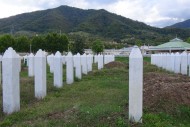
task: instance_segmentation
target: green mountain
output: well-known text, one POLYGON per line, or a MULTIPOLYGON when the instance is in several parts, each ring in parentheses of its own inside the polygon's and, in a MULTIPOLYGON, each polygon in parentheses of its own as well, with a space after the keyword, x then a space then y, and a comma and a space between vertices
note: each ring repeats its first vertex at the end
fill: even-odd
POLYGON ((162 29, 149 26, 141 22, 136 21, 114 14, 102 9, 100 10, 95 10, 91 9, 87 10, 66 6, 61 6, 56 8, 28 13, 21 14, 14 16, 8 18, 0 19, 0 33, 10 33, 11 29, 15 33, 29 32, 42 33, 53 32, 57 32, 61 31, 67 33, 83 32, 98 36, 105 38, 118 39, 125 39, 129 40, 138 39, 143 41, 141 42, 145 42, 149 40, 153 42, 158 41, 164 41, 173 38, 176 34, 183 39, 186 39, 190 34, 190 30, 177 29, 171 28, 166 28, 162 29))
POLYGON ((180 22, 170 26, 167 27, 169 28, 182 28, 187 29, 185 28, 190 28, 190 19, 186 20, 182 22, 180 22))

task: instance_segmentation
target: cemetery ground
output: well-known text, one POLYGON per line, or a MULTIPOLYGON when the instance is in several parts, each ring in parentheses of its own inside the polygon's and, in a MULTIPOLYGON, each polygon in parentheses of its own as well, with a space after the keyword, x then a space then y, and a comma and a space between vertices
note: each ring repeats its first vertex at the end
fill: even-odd
MULTIPOLYGON (((22 66, 20 91, 21 91, 21 111, 8 115, 3 114, 2 109, 2 101, 0 101, 1 108, 0 115, 0 126, 66 126, 118 126, 123 127, 128 126, 161 127, 180 126, 184 127, 185 126, 190 127, 190 77, 187 76, 177 75, 156 67, 157 66, 150 65, 150 58, 144 58, 144 70, 143 113, 143 124, 128 123, 128 58, 121 57, 116 59, 116 62, 109 63, 101 70, 97 70, 97 65, 93 65, 93 71, 87 75, 83 75, 82 80, 75 79, 75 82, 71 85, 64 84, 61 88, 55 88, 53 85, 53 74, 50 73, 47 65, 47 96, 42 100, 35 99, 34 94, 34 79, 28 77, 27 67, 22 66)), ((65 74, 64 76, 64 82, 65 84, 65 74)), ((2 96, 2 88, 0 91, 2 96)))

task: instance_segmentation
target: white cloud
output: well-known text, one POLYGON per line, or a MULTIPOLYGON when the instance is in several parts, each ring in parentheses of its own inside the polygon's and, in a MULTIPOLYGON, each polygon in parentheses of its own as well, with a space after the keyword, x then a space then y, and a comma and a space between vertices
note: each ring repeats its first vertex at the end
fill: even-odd
POLYGON ((6 3, 1 1, 0 2, 0 13, 1 11, 0 16, 0 18, 8 17, 14 15, 19 14, 25 12, 29 12, 41 9, 42 8, 37 7, 39 6, 32 5, 34 6, 27 4, 25 5, 21 4, 21 1, 23 0, 15 0, 14 2, 13 0, 11 4, 10 1, 6 3))
POLYGON ((104 7, 106 8, 110 11, 114 12, 123 16, 136 20, 144 22, 150 25, 161 27, 162 27, 173 24, 179 22, 183 21, 190 18, 190 7, 189 9, 190 1, 188 0, 150 0, 118 0, 118 1, 112 4, 111 3, 108 7, 104 7))
POLYGON ((62 5, 66 5, 80 8, 85 9, 101 9, 103 8, 109 11, 132 19, 144 22, 150 25, 161 27, 185 20, 190 18, 190 10, 189 6, 190 4, 190 0, 137 0, 8 0, 4 1, 0 1, 0 18, 7 17, 11 15, 13 15, 25 12, 29 12, 42 9, 53 8, 62 5))

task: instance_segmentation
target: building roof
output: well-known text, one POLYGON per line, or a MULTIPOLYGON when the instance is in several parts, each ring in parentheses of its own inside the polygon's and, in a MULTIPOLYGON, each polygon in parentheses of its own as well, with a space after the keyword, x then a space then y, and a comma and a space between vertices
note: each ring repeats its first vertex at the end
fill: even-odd
POLYGON ((168 49, 172 50, 172 49, 176 50, 174 49, 190 49, 190 44, 186 42, 185 42, 182 40, 176 37, 176 38, 173 39, 168 42, 165 43, 160 45, 156 46, 153 48, 151 49, 162 49, 160 50, 168 49))

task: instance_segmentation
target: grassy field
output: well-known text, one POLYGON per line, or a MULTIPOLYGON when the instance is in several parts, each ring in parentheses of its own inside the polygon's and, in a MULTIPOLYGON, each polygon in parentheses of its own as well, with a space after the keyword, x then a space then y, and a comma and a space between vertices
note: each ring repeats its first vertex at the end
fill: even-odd
MULTIPOLYGON (((21 74, 21 111, 8 115, 3 114, 1 106, 0 119, 0 126, 18 126, 16 127, 25 126, 43 126, 41 127, 47 126, 51 127, 58 126, 62 127, 63 126, 75 127, 78 126, 84 127, 85 126, 97 126, 101 127, 114 126, 122 127, 129 126, 159 127, 180 126, 190 126, 190 107, 179 104, 171 113, 163 112, 162 107, 159 112, 152 112, 151 109, 144 107, 143 124, 133 124, 128 122, 128 58, 116 58, 116 62, 117 61, 123 62, 125 66, 100 70, 96 70, 97 66, 95 64, 93 71, 87 75, 83 75, 82 80, 75 79, 75 83, 71 85, 65 84, 65 74, 64 77, 64 84, 63 88, 55 88, 53 85, 53 75, 48 70, 47 77, 47 96, 42 100, 38 100, 34 98, 34 79, 27 76, 27 69, 23 67, 21 74)), ((144 73, 147 73, 153 71, 168 73, 164 71, 149 64, 145 64, 144 67, 144 73)), ((145 58, 143 61, 150 62, 150 58, 145 58)), ((2 94, 2 90, 0 90, 1 96, 2 94)), ((0 105, 2 105, 2 101, 1 100, 0 105)))

